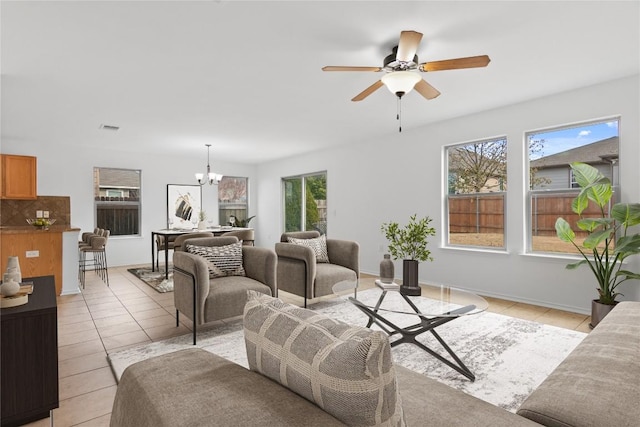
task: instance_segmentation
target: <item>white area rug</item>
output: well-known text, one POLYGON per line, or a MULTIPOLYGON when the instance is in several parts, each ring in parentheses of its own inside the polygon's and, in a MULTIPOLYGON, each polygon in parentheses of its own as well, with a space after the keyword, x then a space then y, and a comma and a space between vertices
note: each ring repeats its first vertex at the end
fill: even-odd
MULTIPOLYGON (((474 383, 417 347, 410 344, 402 344, 391 349, 395 363, 438 380, 488 402, 514 412, 524 400, 584 338, 587 334, 487 312, 454 320, 435 329, 476 376, 474 383)), ((241 321, 198 332, 198 346, 247 367, 246 355, 241 321)), ((187 348, 193 348, 191 333, 166 340, 111 353, 108 357, 116 378, 120 378, 125 368, 131 364, 151 357, 187 348)), ((309 307, 331 317, 356 325, 365 325, 368 318, 350 303, 341 298, 336 300, 315 304, 309 307)), ((427 332, 419 337, 420 341, 446 357, 450 358, 431 334, 427 332)), ((376 288, 358 293, 358 299, 373 305, 381 292, 376 288)), ((387 313, 388 318, 397 324, 417 324, 417 317, 387 313)), ((423 299, 421 303, 427 307, 431 300, 423 299)))

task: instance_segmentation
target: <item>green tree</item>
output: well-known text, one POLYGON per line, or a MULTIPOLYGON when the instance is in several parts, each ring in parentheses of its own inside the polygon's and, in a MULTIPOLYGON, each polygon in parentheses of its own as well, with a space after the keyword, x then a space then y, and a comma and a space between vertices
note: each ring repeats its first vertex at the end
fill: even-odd
POLYGON ((319 226, 321 219, 317 201, 322 200, 326 200, 326 177, 323 173, 322 175, 310 176, 304 178, 300 177, 285 179, 285 231, 299 231, 303 230, 302 217, 303 202, 302 201, 303 182, 304 182, 305 202, 304 210, 305 216, 304 230, 318 230, 323 233, 324 227, 319 226))
POLYGON ((307 187, 311 192, 316 200, 326 200, 326 174, 311 176, 306 178, 306 183, 307 187))
POLYGON ((312 230, 316 229, 318 223, 320 218, 317 203, 312 191, 308 185, 306 191, 306 230, 312 230))
POLYGON ((301 221, 302 215, 301 207, 302 203, 301 191, 302 187, 302 178, 285 179, 285 232, 300 231, 302 225, 301 221))

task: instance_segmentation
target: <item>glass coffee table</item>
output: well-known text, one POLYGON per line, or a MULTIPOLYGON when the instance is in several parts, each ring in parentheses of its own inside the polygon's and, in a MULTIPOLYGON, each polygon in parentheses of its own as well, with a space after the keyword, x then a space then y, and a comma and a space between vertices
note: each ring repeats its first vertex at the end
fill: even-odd
POLYGON ((358 281, 346 281, 340 282, 333 286, 333 293, 340 294, 353 292, 354 296, 349 296, 348 300, 369 318, 366 327, 370 327, 375 324, 390 336, 391 347, 406 343, 413 344, 471 380, 475 381, 475 376, 436 331, 437 327, 459 318, 471 316, 485 311, 488 307, 488 302, 480 296, 467 291, 444 285, 436 286, 422 286, 422 296, 408 296, 401 293, 399 285, 384 284, 377 280, 375 289, 380 290, 379 297, 371 299, 358 298, 358 281), (446 358, 416 339, 418 336, 429 331, 452 358, 446 358), (398 325, 400 316, 405 318, 408 316, 417 317, 419 322, 415 323, 415 319, 408 325, 398 325))

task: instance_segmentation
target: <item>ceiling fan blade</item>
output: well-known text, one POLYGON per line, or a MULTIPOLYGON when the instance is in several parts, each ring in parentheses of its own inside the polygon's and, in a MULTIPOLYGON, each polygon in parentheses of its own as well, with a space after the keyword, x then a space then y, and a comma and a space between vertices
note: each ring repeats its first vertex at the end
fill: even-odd
POLYGON ((484 67, 488 65, 491 59, 486 55, 461 58, 429 62, 420 64, 419 69, 424 72, 457 69, 484 67))
POLYGON ((362 71, 366 72, 369 71, 374 72, 378 72, 382 70, 382 67, 355 66, 326 66, 321 69, 324 71, 362 71))
POLYGON ((409 62, 413 61, 415 55, 419 44, 424 34, 418 32, 412 31, 402 31, 401 33, 397 51, 396 56, 396 61, 409 62))
POLYGON ((429 100, 438 97, 441 93, 423 79, 415 85, 414 89, 424 97, 429 100))
POLYGON ((381 80, 379 80, 373 84, 356 96, 351 100, 354 102, 361 101, 367 97, 378 89, 383 86, 383 84, 381 80))

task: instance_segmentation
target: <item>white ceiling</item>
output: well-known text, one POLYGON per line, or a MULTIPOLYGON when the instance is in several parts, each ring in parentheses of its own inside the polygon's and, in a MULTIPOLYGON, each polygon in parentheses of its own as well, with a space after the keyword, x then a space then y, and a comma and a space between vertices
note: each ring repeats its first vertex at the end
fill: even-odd
POLYGON ((415 30, 425 34, 417 53, 421 62, 487 54, 492 62, 485 68, 424 73, 425 79, 443 93, 429 102, 414 92, 404 98, 402 108, 404 129, 640 73, 640 2, 541 1, 401 2, 332 1, 310 2, 237 1, 23 2, 1 1, 2 142, 58 144, 62 149, 88 148, 106 144, 113 149, 133 152, 204 153, 204 144, 212 143, 212 158, 253 163, 397 133, 396 98, 383 87, 359 104, 349 100, 381 77, 380 73, 322 73, 323 65, 356 65, 379 66, 397 42, 401 30, 415 30), (101 123, 122 127, 115 133, 98 129, 101 123))

